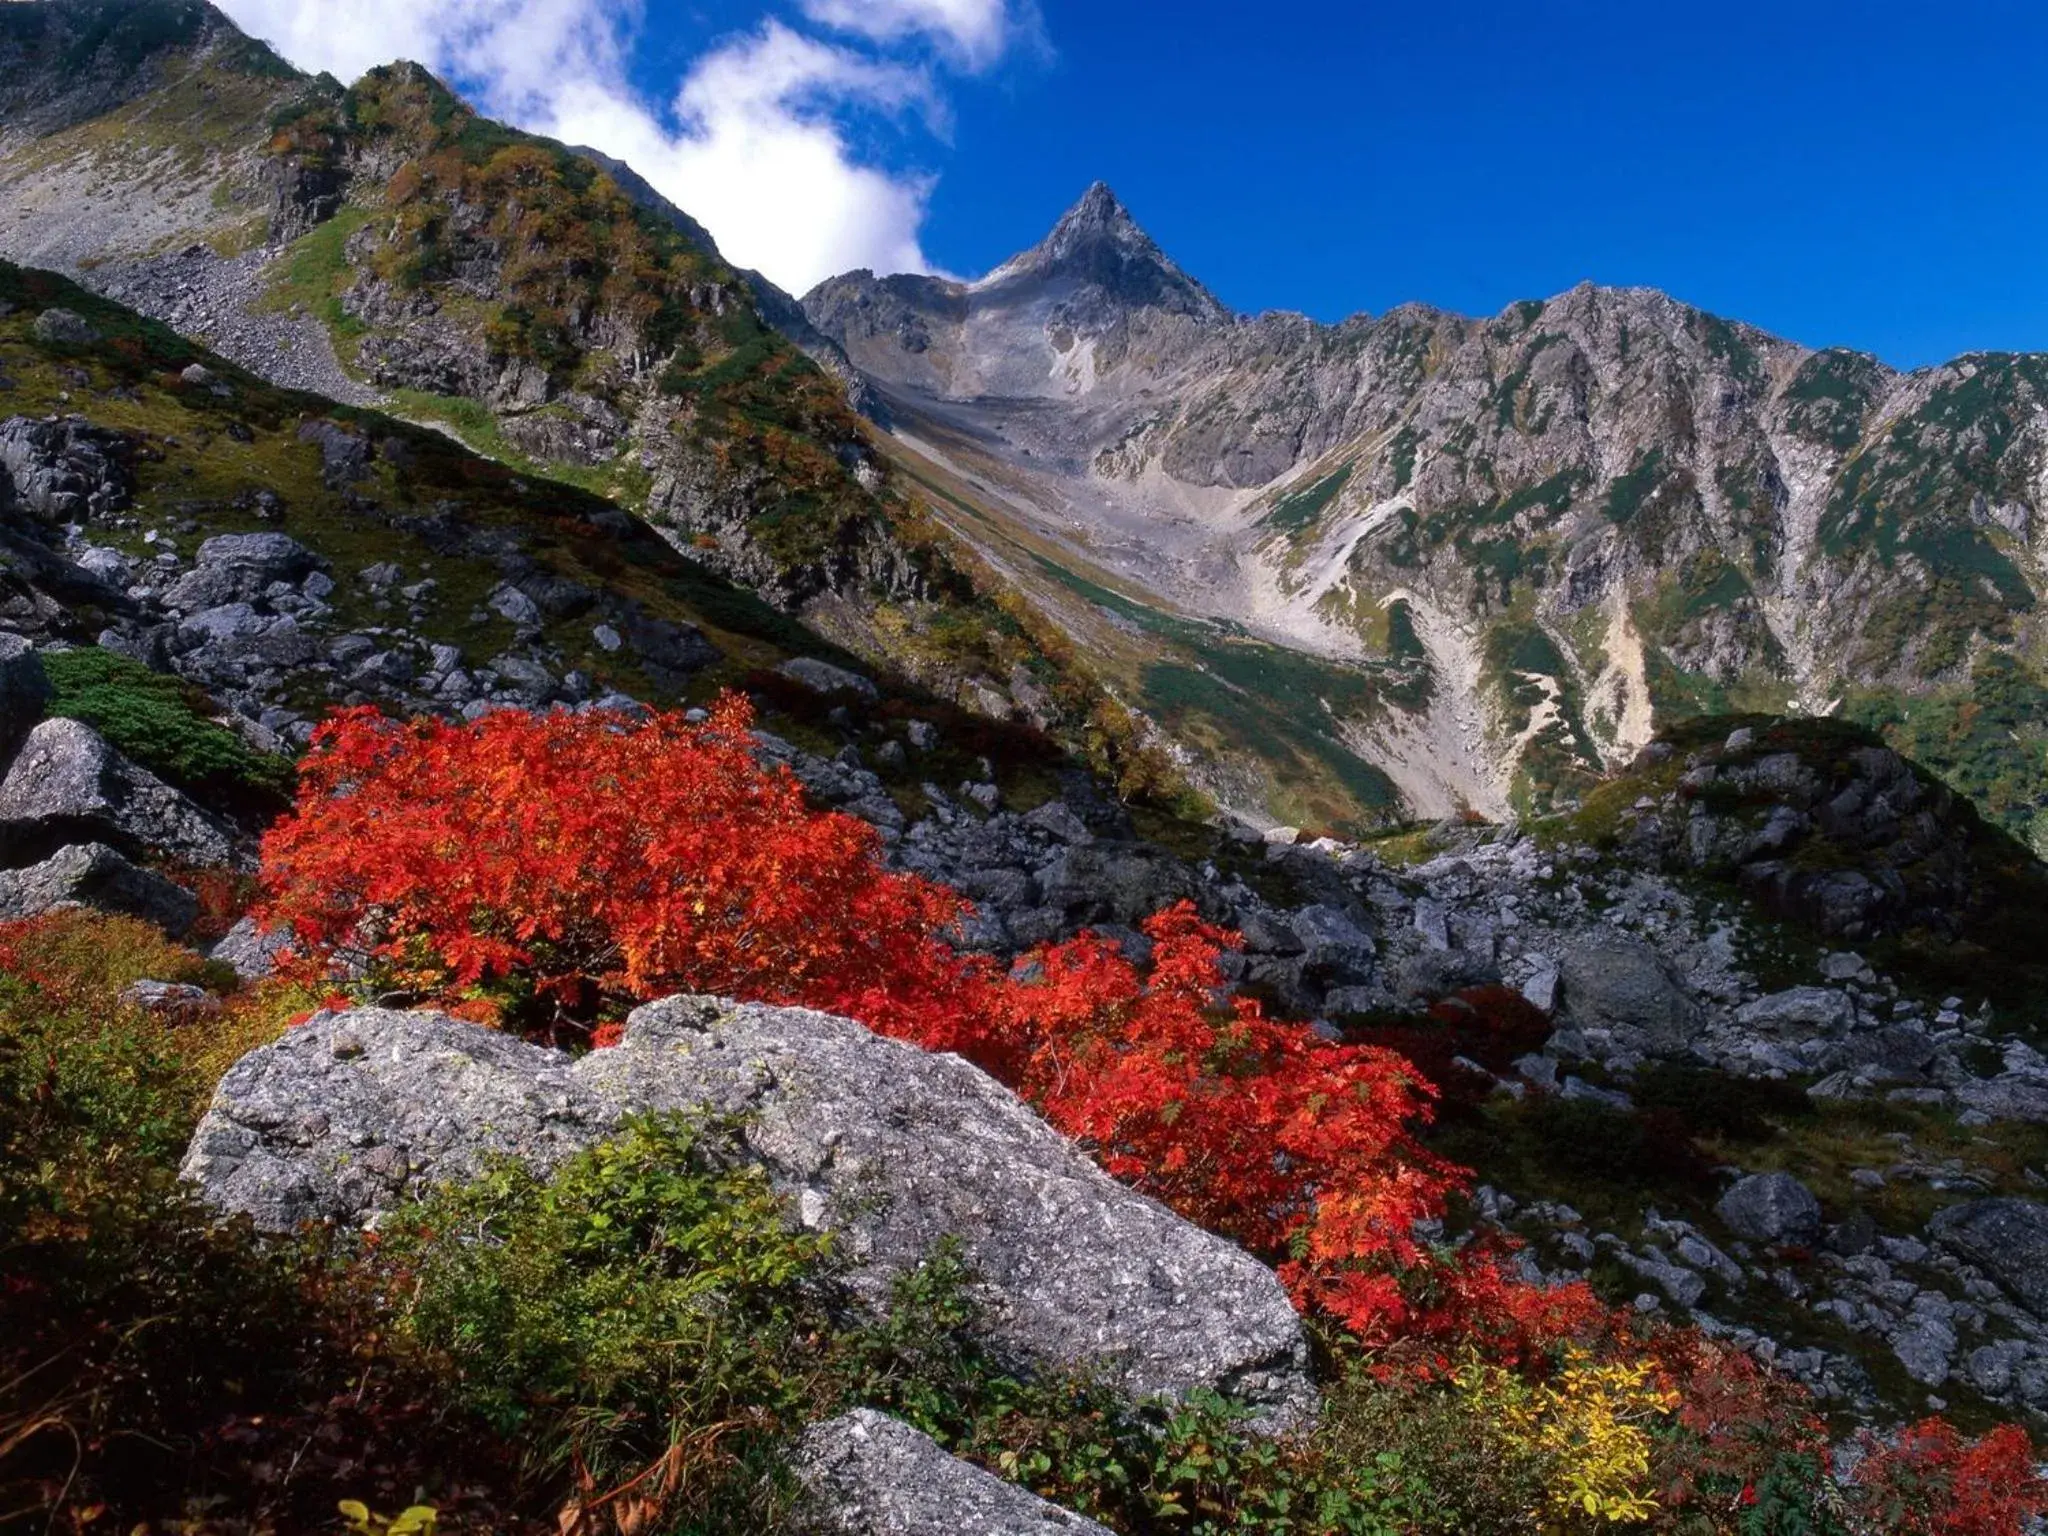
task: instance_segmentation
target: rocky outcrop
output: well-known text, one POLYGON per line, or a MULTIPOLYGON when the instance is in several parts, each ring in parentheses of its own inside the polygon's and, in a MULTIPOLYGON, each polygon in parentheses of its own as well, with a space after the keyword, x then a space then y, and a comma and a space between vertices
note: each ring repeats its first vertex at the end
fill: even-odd
POLYGON ((465 1176, 494 1154, 513 1154, 542 1168, 606 1135, 627 1112, 684 1111, 734 1116, 743 1151, 761 1162, 807 1224, 840 1234, 858 1292, 880 1303, 893 1280, 951 1238, 976 1276, 989 1345, 1021 1366, 1100 1362, 1135 1395, 1215 1387, 1286 1417, 1313 1404, 1301 1325, 1274 1275, 1245 1254, 1110 1180, 1003 1088, 965 1062, 882 1039, 850 1021, 816 1013, 677 997, 636 1011, 619 1046, 578 1060, 441 1016, 369 1010, 325 1016, 244 1058, 224 1077, 183 1169, 208 1201, 279 1231, 309 1220, 370 1221, 422 1185, 465 1176))
POLYGON ((81 905, 142 918, 158 925, 175 938, 183 935, 198 917, 198 903, 191 894, 164 878, 134 865, 114 849, 97 843, 65 847, 40 863, 24 869, 0 870, 0 918, 26 918, 68 905, 81 905))
POLYGON ((806 1495, 802 1517, 822 1536, 1109 1536, 1104 1527, 1068 1512, 947 1453, 924 1433, 874 1410, 862 1409, 809 1427, 801 1439, 791 1465, 806 1495))
POLYGON ((16 750, 42 716, 51 694, 51 687, 33 646, 20 635, 0 633, 0 762, 11 761, 16 750))
POLYGON ((2024 1200, 2003 1198, 1968 1201, 1937 1212, 1927 1229, 1937 1243, 1986 1270, 2037 1314, 2048 1319, 2048 1205, 2024 1200))
POLYGON ((1720 1198, 1715 1211, 1734 1233, 1749 1241, 1768 1244, 1805 1244, 1820 1236, 1822 1210, 1812 1192, 1791 1174, 1776 1172, 1743 1176, 1720 1198))
POLYGON ((61 717, 43 721, 29 733, 0 783, 0 856, 19 864, 38 859, 64 844, 98 841, 209 866, 235 863, 240 850, 233 828, 160 779, 122 756, 83 722, 61 717))

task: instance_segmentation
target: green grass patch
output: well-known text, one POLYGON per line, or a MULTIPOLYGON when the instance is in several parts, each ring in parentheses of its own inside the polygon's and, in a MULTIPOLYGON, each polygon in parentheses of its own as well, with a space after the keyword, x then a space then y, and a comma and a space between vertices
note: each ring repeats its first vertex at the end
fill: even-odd
POLYGON ((208 718, 212 704, 201 691, 175 677, 153 672, 140 662, 93 646, 67 651, 42 653, 42 663, 54 691, 47 713, 89 724, 121 753, 170 782, 206 800, 260 813, 278 811, 288 802, 295 775, 290 761, 253 750, 238 734, 208 718))

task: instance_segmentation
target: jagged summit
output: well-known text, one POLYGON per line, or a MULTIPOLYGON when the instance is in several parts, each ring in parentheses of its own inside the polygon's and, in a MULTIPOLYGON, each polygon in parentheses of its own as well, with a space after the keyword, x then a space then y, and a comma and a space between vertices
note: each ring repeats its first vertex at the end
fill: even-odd
POLYGON ((969 286, 970 293, 994 292, 1024 283, 1064 282, 1097 288, 1115 304, 1130 308, 1151 308, 1225 324, 1234 317, 1209 291, 1175 264, 1135 220, 1108 184, 1098 179, 1060 219, 1044 239, 969 286))

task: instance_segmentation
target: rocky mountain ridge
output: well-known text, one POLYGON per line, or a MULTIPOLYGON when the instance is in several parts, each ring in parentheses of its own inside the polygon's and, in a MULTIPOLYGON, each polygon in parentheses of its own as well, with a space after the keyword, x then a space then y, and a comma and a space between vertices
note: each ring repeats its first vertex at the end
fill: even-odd
MULTIPOLYGON (((806 314, 875 385, 896 436, 974 507, 948 519, 1085 632, 1091 584, 1153 611, 1147 626, 1221 625, 1327 663, 1322 731, 1391 778, 1412 810, 1504 812, 1544 806, 1642 747, 1658 721, 1731 706, 1836 710, 1927 742, 1987 703, 2026 745, 2015 755, 1985 739, 1954 752, 1954 768, 2024 836, 2042 807, 2036 722, 2005 695, 2041 699, 2042 501, 2048 493, 2048 361, 1987 353, 1906 375, 1843 349, 1816 351, 1695 310, 1653 291, 1582 287, 1480 321, 1414 305, 1328 327, 1294 315, 1233 316, 1161 253, 1105 187, 1094 187, 1041 245, 974 283, 849 273, 804 296, 806 314), (1385 670, 1404 663, 1427 676, 1420 697, 1400 697, 1385 670)), ((1177 700, 1141 672, 1131 682, 1141 701, 1171 720, 1177 700)), ((1234 687, 1197 649, 1194 666, 1234 687)))

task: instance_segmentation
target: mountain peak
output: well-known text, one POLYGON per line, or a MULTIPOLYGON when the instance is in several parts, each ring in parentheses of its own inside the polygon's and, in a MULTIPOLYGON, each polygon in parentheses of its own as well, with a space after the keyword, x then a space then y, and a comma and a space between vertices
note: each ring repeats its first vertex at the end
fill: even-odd
POLYGON ((1097 179, 1055 225, 1054 235, 1063 232, 1076 233, 1084 231, 1111 232, 1125 229, 1141 234, 1127 209, 1106 182, 1097 179))
POLYGON ((1209 292, 1179 268, 1138 224, 1107 182, 1097 181, 1064 213, 1044 240, 996 269, 975 286, 984 290, 1021 283, 1063 281, 1100 290, 1103 297, 1122 309, 1153 308, 1215 322, 1228 322, 1231 313, 1209 292))

